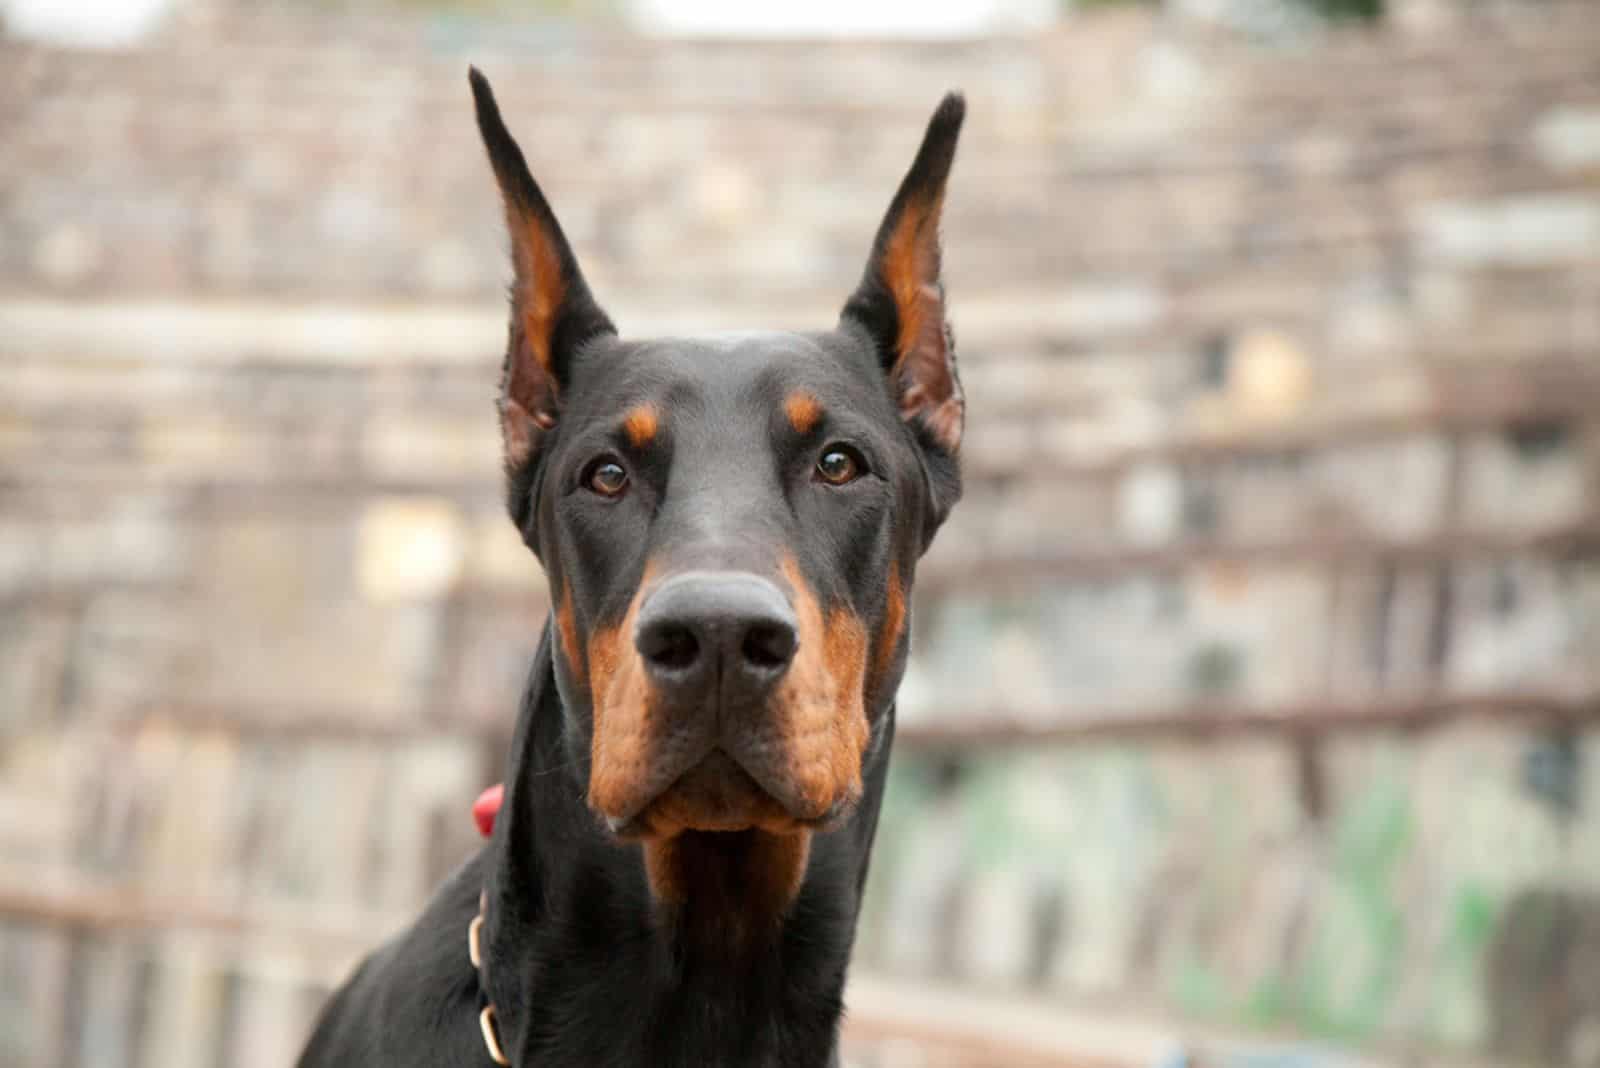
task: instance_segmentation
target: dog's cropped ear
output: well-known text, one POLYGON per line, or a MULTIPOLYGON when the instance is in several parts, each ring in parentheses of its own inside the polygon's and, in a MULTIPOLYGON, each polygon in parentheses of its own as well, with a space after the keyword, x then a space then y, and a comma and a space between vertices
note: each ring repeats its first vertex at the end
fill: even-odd
POLYGON ((542 434, 555 425, 574 352, 599 334, 615 334, 613 323, 593 299, 554 214, 528 168, 522 152, 504 124, 489 83, 475 67, 469 74, 479 129, 504 201, 514 269, 508 348, 503 369, 499 402, 507 469, 514 472, 534 454, 542 434))
POLYGON ((957 372, 952 335, 947 322, 941 274, 940 215, 965 110, 964 98, 953 92, 944 98, 930 121, 919 151, 899 188, 878 231, 863 279, 842 315, 865 326, 876 343, 892 391, 902 415, 916 429, 921 440, 953 458, 959 447, 964 421, 964 400, 957 372))

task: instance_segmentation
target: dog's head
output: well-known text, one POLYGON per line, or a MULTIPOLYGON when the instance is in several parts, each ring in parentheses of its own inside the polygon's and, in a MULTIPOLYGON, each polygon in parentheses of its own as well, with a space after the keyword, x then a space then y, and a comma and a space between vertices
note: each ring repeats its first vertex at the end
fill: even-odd
POLYGON ((964 409, 940 277, 939 216, 965 106, 956 94, 943 100, 875 238, 864 275, 832 331, 624 341, 591 294, 562 230, 502 120, 486 79, 472 72, 478 122, 504 201, 514 265, 509 342, 499 401, 511 515, 548 574, 554 611, 556 679, 573 735, 588 761, 587 804, 618 837, 644 839, 652 887, 659 896, 673 896, 672 842, 685 832, 757 831, 788 846, 797 880, 811 832, 841 820, 863 793, 863 760, 904 670, 908 605, 915 564, 960 493, 957 463, 964 409))

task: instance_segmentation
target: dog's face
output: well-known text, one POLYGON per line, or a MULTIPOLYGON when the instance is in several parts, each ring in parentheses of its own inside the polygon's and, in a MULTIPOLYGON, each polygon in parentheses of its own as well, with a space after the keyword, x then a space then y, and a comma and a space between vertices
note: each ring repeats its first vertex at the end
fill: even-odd
POLYGON ((861 795, 864 760, 904 668, 908 603, 915 564, 960 492, 956 463, 964 411, 939 275, 938 219, 964 109, 955 95, 942 104, 876 238, 864 276, 831 332, 623 341, 591 295, 559 226, 501 118, 486 80, 472 72, 479 125, 504 197, 513 253, 512 319, 500 403, 512 516, 548 572, 556 627, 556 678, 578 749, 588 759, 588 805, 619 838, 644 839, 652 889, 667 899, 682 892, 673 843, 686 832, 754 832, 789 859, 784 879, 799 879, 811 832, 842 819, 861 795))

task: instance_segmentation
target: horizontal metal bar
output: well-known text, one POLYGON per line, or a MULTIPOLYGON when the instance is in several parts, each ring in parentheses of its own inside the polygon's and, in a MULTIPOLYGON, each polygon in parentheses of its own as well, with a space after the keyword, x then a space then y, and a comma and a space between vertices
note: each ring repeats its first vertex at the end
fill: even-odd
MULTIPOLYGON (((902 718, 896 742, 910 748, 993 746, 1041 743, 1068 744, 1105 740, 1200 738, 1244 734, 1304 734, 1370 730, 1419 731, 1470 719, 1525 726, 1567 723, 1600 725, 1600 686, 1334 696, 1254 706, 1216 701, 1116 707, 975 708, 937 710, 902 718)), ((375 743, 430 737, 504 742, 512 730, 515 707, 462 709, 452 718, 425 719, 380 709, 319 706, 273 707, 247 703, 200 703, 152 701, 142 713, 104 723, 109 731, 132 732, 162 724, 188 731, 282 738, 370 740, 375 743)))
POLYGON ((28 919, 39 925, 93 931, 163 931, 177 929, 276 941, 320 960, 346 961, 406 922, 408 917, 397 913, 373 921, 373 910, 363 910, 357 920, 355 910, 345 910, 349 917, 340 923, 311 917, 311 909, 284 910, 281 905, 168 894, 148 894, 138 887, 66 881, 70 873, 56 872, 48 880, 26 871, 10 870, 0 876, 0 916, 28 919))
MULTIPOLYGON (((1464 369, 1435 383, 1432 399, 1405 410, 1368 412, 1243 432, 1179 433, 1159 441, 1117 449, 1103 456, 1066 457, 1043 450, 1028 456, 1026 472, 1014 460, 969 449, 963 470, 970 479, 1093 480, 1115 477, 1138 463, 1211 464, 1251 457, 1356 445, 1422 433, 1457 433, 1491 430, 1535 422, 1600 423, 1600 376, 1571 357, 1551 357, 1510 366, 1464 369)), ((226 509, 237 495, 253 506, 302 495, 314 498, 331 493, 345 500, 361 495, 424 492, 469 499, 497 490, 500 478, 488 467, 473 477, 373 477, 359 470, 360 456, 350 455, 351 469, 292 470, 225 479, 165 470, 152 474, 135 464, 119 472, 93 455, 66 462, 58 458, 39 470, 39 479, 18 481, 22 490, 63 486, 82 488, 205 487, 207 507, 226 509)), ((104 410, 81 412, 85 425, 104 429, 104 410)), ((71 416, 50 418, 49 426, 72 425, 79 420, 71 416)), ((1027 417, 1006 407, 988 415, 1027 417)))
POLYGON ((1217 701, 1142 708, 1128 711, 1070 709, 1036 710, 1024 716, 1002 710, 965 713, 960 719, 929 716, 897 730, 897 741, 910 748, 939 749, 1135 740, 1202 739, 1243 735, 1298 735, 1383 731, 1418 732, 1470 720, 1531 727, 1568 724, 1600 726, 1600 687, 1577 691, 1513 690, 1454 694, 1434 692, 1366 699, 1356 698, 1310 700, 1250 709, 1217 701))
POLYGON ((1450 529, 1418 537, 1387 539, 1364 534, 1315 534, 1269 540, 1229 542, 1197 539, 1163 546, 1069 552, 1047 557, 998 556, 961 560, 935 557, 919 576, 919 591, 940 594, 1019 585, 1031 588, 1043 580, 1105 580, 1139 574, 1166 573, 1205 565, 1325 565, 1370 562, 1400 565, 1431 564, 1465 556, 1500 556, 1524 553, 1563 555, 1600 552, 1600 514, 1589 514, 1569 521, 1522 529, 1450 529))
MULTIPOLYGON (((918 594, 929 596, 1035 588, 1044 581, 1107 581, 1147 574, 1166 574, 1198 566, 1390 564, 1398 566, 1438 564, 1465 557, 1499 557, 1522 554, 1560 557, 1600 553, 1600 512, 1560 522, 1521 529, 1450 529, 1416 537, 1386 538, 1363 534, 1312 534, 1254 541, 1189 540, 1161 546, 1072 551, 1050 556, 998 556, 968 559, 934 557, 923 565, 918 577, 918 594)), ((93 586, 55 585, 0 595, 0 607, 22 610, 75 607, 109 591, 181 596, 191 591, 184 584, 96 582, 93 586)), ((447 595, 469 609, 499 607, 520 610, 546 603, 542 591, 466 582, 447 595)))

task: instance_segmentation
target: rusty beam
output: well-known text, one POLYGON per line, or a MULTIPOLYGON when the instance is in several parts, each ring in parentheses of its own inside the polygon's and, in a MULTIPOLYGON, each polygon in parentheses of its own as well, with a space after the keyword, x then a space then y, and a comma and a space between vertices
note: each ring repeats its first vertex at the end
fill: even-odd
MULTIPOLYGON (((1418 434, 1490 431, 1537 422, 1590 423, 1600 419, 1600 376, 1566 358, 1484 370, 1455 369, 1451 377, 1437 375, 1430 400, 1402 411, 1379 411, 1241 432, 1179 433, 1160 441, 1123 448, 1101 457, 1066 457, 1043 451, 1028 454, 1026 477, 1032 480, 1091 481, 1116 477, 1135 465, 1148 463, 1203 464, 1385 440, 1418 434)), ((354 455, 347 469, 298 469, 224 481, 203 475, 190 479, 168 472, 151 477, 137 464, 119 471, 104 462, 112 458, 89 455, 75 462, 58 457, 39 469, 44 478, 14 483, 25 488, 71 487, 84 489, 174 486, 203 489, 202 508, 224 514, 290 501, 309 511, 352 496, 397 493, 426 493, 473 501, 498 491, 499 479, 489 468, 469 477, 374 477, 365 473, 354 455)), ((970 450, 963 467, 972 480, 1022 477, 1017 463, 970 450)), ((990 417, 1028 418, 1028 411, 1005 408, 990 417)))
POLYGON ((199 931, 217 935, 271 940, 292 946, 316 957, 347 959, 369 947, 406 920, 398 914, 378 923, 368 918, 333 922, 308 916, 309 910, 296 910, 289 916, 279 907, 230 903, 207 897, 146 893, 138 887, 99 885, 87 881, 55 882, 34 878, 25 872, 7 871, 0 879, 0 916, 22 918, 41 926, 101 932, 199 931))
POLYGON ((1460 557, 1499 556, 1526 553, 1560 556, 1600 553, 1600 514, 1589 514, 1565 522, 1527 529, 1448 530, 1412 538, 1384 538, 1363 534, 1317 533, 1284 539, 1230 542, 1198 539, 1147 548, 1116 548, 1033 556, 988 556, 963 560, 933 557, 919 577, 919 592, 944 594, 1012 587, 1034 590, 1042 580, 1108 580, 1143 574, 1168 574, 1196 566, 1321 565, 1379 562, 1397 565, 1432 564, 1460 557))
MULTIPOLYGON (((1076 459, 1051 455, 1047 450, 1028 454, 1027 480, 1087 481, 1117 477, 1138 464, 1201 465, 1276 455, 1311 452, 1347 445, 1364 445, 1422 434, 1488 432, 1537 423, 1572 423, 1586 426, 1600 422, 1600 376, 1591 371, 1574 371, 1564 361, 1521 369, 1509 368, 1493 373, 1459 371, 1460 380, 1439 376, 1430 401, 1402 411, 1379 411, 1254 430, 1204 433, 1178 433, 1157 442, 1126 447, 1104 457, 1076 459)), ((971 451, 963 462, 964 475, 974 480, 1016 478, 1023 476, 1015 461, 992 459, 971 451)))
POLYGON ((1512 690, 1471 693, 1423 693, 1389 697, 1313 700, 1253 708, 1213 701, 1126 710, 1038 709, 1024 715, 1002 709, 965 712, 960 718, 931 715, 900 727, 896 741, 910 749, 944 749, 976 746, 1065 745, 1097 741, 1203 740, 1246 735, 1320 735, 1366 731, 1419 732, 1470 720, 1530 727, 1566 724, 1600 726, 1600 688, 1569 691, 1512 690))
MULTIPOLYGON (((903 747, 1002 746, 1039 743, 1063 745, 1099 741, 1200 739, 1247 734, 1311 734, 1365 731, 1421 731, 1470 720, 1533 727, 1551 724, 1600 724, 1600 686, 1566 688, 1512 688, 1480 691, 1333 697, 1256 706, 1214 701, 1126 707, 996 707, 933 710, 901 722, 896 738, 903 747)), ((249 737, 355 740, 381 743, 431 737, 486 743, 509 741, 515 706, 509 699, 503 709, 458 709, 456 717, 423 719, 379 710, 332 707, 271 707, 248 704, 210 704, 176 701, 152 702, 144 712, 105 723, 106 730, 129 733, 166 726, 188 732, 214 732, 249 737)))
MULTIPOLYGON (((1416 537, 1392 538, 1362 534, 1319 533, 1253 541, 1188 540, 1161 546, 1070 551, 1040 556, 989 556, 971 559, 942 558, 936 553, 920 570, 918 592, 926 597, 1014 589, 1032 591, 1043 581, 1107 581, 1145 574, 1169 574, 1193 567, 1332 565, 1375 563, 1409 565, 1446 563, 1456 558, 1534 554, 1559 557, 1600 554, 1600 511, 1562 522, 1527 528, 1448 530, 1416 537)), ((92 585, 62 585, 0 594, 0 608, 19 611, 80 607, 93 597, 108 591, 184 596, 193 592, 184 584, 98 582, 92 585)), ((451 593, 472 607, 485 609, 536 610, 547 605, 546 595, 539 589, 519 589, 468 582, 451 593)))

